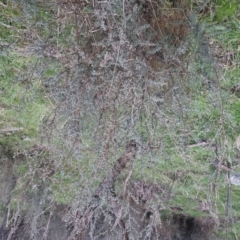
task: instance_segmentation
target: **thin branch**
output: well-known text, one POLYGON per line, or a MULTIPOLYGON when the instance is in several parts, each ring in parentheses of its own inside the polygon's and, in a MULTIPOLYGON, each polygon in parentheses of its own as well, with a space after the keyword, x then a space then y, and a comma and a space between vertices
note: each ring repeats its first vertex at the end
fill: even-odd
POLYGON ((8 6, 4 4, 5 3, 0 2, 0 6, 3 6, 1 7, 6 8, 8 6))
MULTIPOLYGON (((8 25, 4 23, 0 22, 0 26, 1 25, 7 28, 13 28, 13 26, 8 25)), ((0 3, 0 5, 1 5, 1 4, 0 3)))
POLYGON ((0 134, 2 134, 9 135, 14 133, 23 131, 24 129, 20 127, 21 128, 12 128, 0 129, 0 134))

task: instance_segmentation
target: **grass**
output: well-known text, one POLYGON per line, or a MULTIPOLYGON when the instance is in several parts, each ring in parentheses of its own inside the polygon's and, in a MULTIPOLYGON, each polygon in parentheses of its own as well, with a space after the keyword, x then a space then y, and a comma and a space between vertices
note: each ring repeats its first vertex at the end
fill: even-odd
POLYGON ((21 34, 23 28, 24 30, 24 26, 19 23, 17 19, 21 13, 21 12, 18 7, 18 6, 12 3, 8 3, 5 7, 1 6, 0 13, 0 34, 1 44, 9 44, 18 42, 18 39, 19 41, 21 34))
POLYGON ((13 136, 6 136, 1 139, 1 144, 11 144, 13 145, 18 141, 18 148, 21 144, 25 145, 22 140, 28 138, 32 140, 37 137, 40 123, 43 117, 49 111, 50 101, 44 95, 40 80, 35 78, 33 70, 28 70, 30 65, 37 62, 37 60, 35 56, 26 53, 27 49, 22 49, 22 44, 23 30, 26 26, 18 20, 21 16, 22 12, 18 6, 12 3, 8 3, 5 7, 1 7, 0 14, 0 23, 1 44, 3 44, 3 50, 0 57, 0 110, 0 128, 1 130, 13 128, 20 128, 23 130, 13 136), (6 43, 12 44, 14 45, 6 45, 6 43))
MULTIPOLYGON (((222 46, 224 55, 228 51, 234 51, 233 64, 227 67, 223 77, 220 80, 221 97, 218 92, 210 92, 195 79, 191 83, 192 85, 185 84, 187 94, 191 101, 183 109, 184 115, 182 119, 173 109, 167 109, 170 122, 164 124, 157 118, 153 119, 155 126, 152 128, 152 116, 141 114, 135 128, 136 134, 142 142, 147 144, 149 139, 160 143, 160 147, 147 154, 138 156, 133 165, 132 180, 143 180, 149 183, 156 183, 163 187, 172 185, 171 198, 164 203, 167 211, 173 206, 177 206, 182 209, 184 213, 193 216, 205 216, 210 214, 199 207, 202 201, 206 201, 216 208, 210 210, 217 213, 219 217, 223 217, 225 213, 226 196, 227 190, 226 174, 221 173, 216 183, 218 188, 215 193, 212 189, 216 173, 211 164, 215 157, 214 149, 210 147, 191 147, 192 144, 198 143, 203 140, 217 142, 221 142, 224 160, 234 156, 233 146, 236 138, 239 134, 240 118, 240 104, 239 95, 231 90, 239 84, 240 72, 238 68, 239 54, 234 52, 238 49, 240 36, 238 26, 239 20, 234 17, 237 7, 235 2, 229 7, 224 0, 217 1, 217 16, 206 26, 206 31, 215 45, 222 46), (182 128, 189 131, 183 137, 182 128), (228 21, 224 22, 227 17, 228 21)), ((22 128, 23 131, 7 135, 0 135, 0 145, 4 151, 12 155, 15 150, 24 149, 29 145, 39 141, 39 128, 45 115, 50 112, 52 105, 42 85, 43 80, 52 79, 58 73, 62 66, 54 61, 49 61, 42 74, 36 76, 36 72, 33 66, 38 66, 39 62, 47 60, 34 55, 23 54, 19 49, 23 47, 22 32, 27 26, 16 21, 21 13, 19 9, 14 5, 9 4, 6 8, 0 9, 0 33, 1 43, 5 46, 6 42, 13 44, 11 48, 7 48, 1 53, 0 62, 0 130, 11 128, 22 128)), ((93 139, 95 135, 92 130, 96 128, 96 123, 91 119, 91 115, 87 115, 83 124, 84 128, 81 138, 81 158, 69 157, 68 153, 64 155, 58 154, 62 158, 55 159, 56 171, 47 184, 51 189, 51 197, 58 203, 71 204, 81 191, 83 196, 89 197, 89 195, 106 175, 107 171, 116 160, 120 151, 111 149, 107 167, 96 172, 96 167, 99 163, 99 156, 95 150, 96 144, 93 139)), ((51 12, 42 9, 34 17, 32 21, 40 20, 40 24, 36 30, 41 38, 48 37, 52 28, 57 26, 52 20, 51 12)), ((58 42, 63 48, 72 44, 66 38, 67 34, 71 35, 75 25, 68 25, 52 43, 58 42)), ((239 204, 239 188, 234 186, 231 188, 232 194, 232 208, 234 216, 239 216, 240 212, 239 204)), ((27 181, 25 177, 28 172, 29 165, 25 164, 30 160, 26 158, 26 162, 19 163, 17 167, 17 173, 27 181)), ((230 229, 230 234, 232 237, 235 229, 240 235, 240 225, 236 222, 236 226, 230 229)), ((126 112, 124 108, 119 107, 119 117, 126 112)), ((201 63, 196 63, 196 73, 201 70, 201 63)), ((128 168, 121 176, 120 181, 126 178, 128 168)), ((106 113, 106 122, 112 118, 111 113, 106 113)), ((34 181, 41 181, 41 174, 34 181)), ((42 161, 40 156, 34 164, 42 161)), ((210 70, 211 66, 207 65, 205 69, 210 70)), ((41 165, 40 169, 46 167, 41 165)))
POLYGON ((1 106, 0 125, 1 129, 16 128, 23 128, 22 135, 25 135, 25 137, 33 138, 37 136, 38 132, 38 128, 44 115, 48 113, 49 107, 49 100, 45 98, 43 93, 41 84, 34 79, 27 79, 27 83, 19 81, 18 77, 21 72, 25 71, 28 63, 35 60, 31 57, 24 57, 16 53, 12 52, 6 56, 2 57, 0 61, 1 83, 1 94, 0 98, 1 106))
MULTIPOLYGON (((39 130, 45 115, 48 114, 52 106, 50 100, 46 97, 45 90, 41 83, 41 76, 37 74, 36 67, 38 66, 39 58, 29 52, 24 39, 24 31, 27 27, 26 23, 20 20, 23 14, 21 7, 8 1, 5 7, 0 6, 0 45, 1 49, 0 54, 0 140, 1 169, 10 166, 9 176, 14 175, 18 177, 18 184, 14 190, 10 206, 12 211, 16 210, 21 202, 21 209, 27 211, 29 205, 23 195, 32 188, 26 185, 29 181, 30 170, 29 169, 30 163, 28 158, 14 158, 19 152, 26 153, 35 143, 39 143, 39 130), (12 132, 11 129, 17 129, 12 132), (3 160, 7 157, 7 161, 3 160)), ((0 190, 3 194, 9 190, 1 187, 0 190)), ((6 204, 1 202, 1 206, 6 204)))

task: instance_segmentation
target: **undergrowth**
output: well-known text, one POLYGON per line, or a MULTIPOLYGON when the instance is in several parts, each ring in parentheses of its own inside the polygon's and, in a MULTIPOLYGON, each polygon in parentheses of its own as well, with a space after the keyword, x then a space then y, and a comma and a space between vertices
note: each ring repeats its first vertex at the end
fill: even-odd
MULTIPOLYGON (((116 182, 116 192, 115 196, 122 205, 124 221, 128 215, 124 193, 129 182, 143 182, 151 187, 155 184, 162 190, 146 201, 144 207, 150 211, 157 208, 162 215, 181 214, 195 218, 210 217, 216 220, 216 235, 221 237, 225 231, 227 237, 235 237, 239 235, 239 207, 238 186, 228 187, 228 173, 219 170, 214 164, 215 159, 237 171, 240 167, 238 163, 239 151, 236 146, 236 140, 239 135, 240 118, 239 85, 239 10, 236 0, 230 4, 225 0, 207 2, 202 10, 199 1, 148 1, 109 2, 97 3, 95 7, 90 3, 70 3, 62 1, 45 3, 38 1, 33 6, 23 1, 4 4, 0 12, 0 31, 1 43, 0 73, 1 79, 0 94, 0 145, 5 155, 13 157, 13 172, 20 180, 15 190, 11 201, 12 217, 17 210, 19 202, 24 201, 22 211, 27 215, 26 222, 34 236, 38 234, 37 222, 44 212, 48 212, 56 204, 66 205, 70 209, 64 220, 71 224, 77 222, 76 212, 84 210, 88 205, 96 188, 108 177, 115 163, 124 152, 126 144, 133 139, 137 142, 139 149, 136 158, 120 175, 116 182), (37 215, 35 222, 31 221, 34 207, 37 215), (31 207, 31 200, 35 203, 31 207)), ((113 208, 106 190, 97 209, 113 208)), ((136 193, 128 190, 129 197, 133 199, 136 193)), ((143 192, 138 202, 145 197, 143 192)))

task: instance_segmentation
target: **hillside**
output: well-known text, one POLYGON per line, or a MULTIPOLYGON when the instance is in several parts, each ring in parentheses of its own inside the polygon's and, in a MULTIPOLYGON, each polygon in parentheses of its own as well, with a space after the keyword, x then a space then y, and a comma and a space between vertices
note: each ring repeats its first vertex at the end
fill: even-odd
POLYGON ((187 0, 136 0, 96 1, 68 0, 7 1, 1 0, 0 5, 0 199, 0 238, 5 240, 40 239, 58 240, 143 239, 175 240, 240 239, 240 87, 239 83, 240 19, 240 6, 238 1, 215 0, 211 1, 187 0))

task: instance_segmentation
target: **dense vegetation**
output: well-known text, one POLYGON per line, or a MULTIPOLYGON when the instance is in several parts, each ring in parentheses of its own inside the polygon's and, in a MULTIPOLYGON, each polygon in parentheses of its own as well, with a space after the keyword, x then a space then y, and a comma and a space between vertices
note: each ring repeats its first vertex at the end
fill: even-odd
POLYGON ((62 0, 6 1, 0 2, 0 197, 0 239, 192 239, 240 239, 240 204, 239 186, 230 185, 230 176, 240 171, 240 99, 239 70, 240 32, 240 7, 238 1, 216 0, 164 0, 68 1, 62 0))

